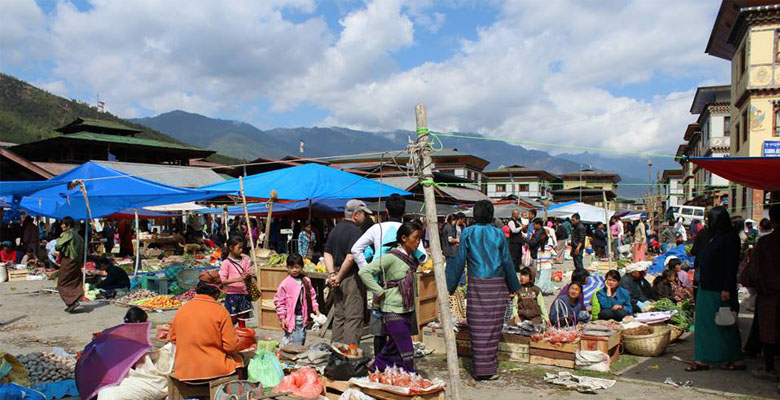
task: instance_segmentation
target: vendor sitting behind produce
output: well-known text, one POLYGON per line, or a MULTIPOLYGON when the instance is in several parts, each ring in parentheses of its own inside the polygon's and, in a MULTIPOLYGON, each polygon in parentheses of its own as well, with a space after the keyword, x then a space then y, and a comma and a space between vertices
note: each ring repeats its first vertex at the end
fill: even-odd
POLYGON ((518 323, 527 320, 531 321, 535 325, 550 322, 541 289, 534 285, 534 275, 532 270, 527 267, 523 267, 520 271, 520 278, 521 288, 515 297, 517 307, 512 307, 517 310, 516 321, 518 323))
POLYGON ((550 310, 549 317, 551 325, 557 327, 566 327, 575 326, 580 322, 586 322, 590 320, 590 316, 581 301, 582 287, 580 283, 576 282, 571 282, 568 286, 567 295, 557 297, 553 302, 550 310))
POLYGON ((621 276, 617 270, 611 270, 606 273, 605 286, 596 293, 597 302, 594 302, 594 306, 592 310, 592 320, 610 320, 621 321, 627 316, 633 314, 630 295, 627 290, 619 286, 621 276))
POLYGON ((170 341, 176 345, 174 374, 176 379, 183 381, 208 380, 234 374, 237 368, 242 367, 241 357, 237 355, 238 347, 238 340, 228 311, 216 301, 223 292, 223 285, 218 271, 207 271, 200 274, 195 297, 178 310, 172 322, 169 337, 170 341))
POLYGON ((107 257, 102 257, 97 260, 97 269, 106 272, 106 277, 95 286, 99 289, 105 290, 130 289, 130 280, 126 272, 120 268, 114 265, 112 261, 107 257))
POLYGON ((3 241, 1 245, 0 254, 0 263, 5 263, 14 264, 16 261, 16 252, 13 248, 12 242, 8 241, 3 241))
POLYGON ((383 256, 375 258, 372 262, 358 272, 360 278, 366 286, 381 302, 380 307, 383 314, 384 333, 389 337, 381 352, 375 355, 375 362, 374 367, 378 370, 383 371, 387 368, 396 365, 408 372, 414 372, 414 348, 411 337, 411 325, 415 323, 414 318, 415 274, 420 262, 413 254, 418 249, 423 232, 423 226, 415 221, 404 222, 398 229, 396 237, 398 245, 383 256), (380 286, 375 279, 376 275, 382 276, 384 280, 384 287, 380 286))
POLYGON ((657 300, 657 296, 650 283, 645 278, 647 268, 643 261, 629 265, 626 270, 628 272, 620 279, 620 286, 627 290, 630 294, 633 311, 635 313, 641 312, 641 308, 638 303, 645 303, 652 300, 657 300))

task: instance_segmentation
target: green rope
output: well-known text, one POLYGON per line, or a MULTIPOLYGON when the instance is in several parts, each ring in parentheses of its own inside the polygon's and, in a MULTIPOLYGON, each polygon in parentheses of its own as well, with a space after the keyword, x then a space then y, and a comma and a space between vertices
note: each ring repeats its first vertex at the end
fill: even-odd
POLYGON ((436 182, 431 178, 427 179, 420 180, 420 184, 424 186, 443 187, 447 187, 450 185, 447 183, 438 183, 436 182))
POLYGON ((434 140, 430 140, 431 149, 433 152, 437 152, 442 151, 444 147, 443 143, 437 134, 431 131, 426 127, 418 127, 416 131, 419 136, 428 134, 427 135, 431 136, 434 140))

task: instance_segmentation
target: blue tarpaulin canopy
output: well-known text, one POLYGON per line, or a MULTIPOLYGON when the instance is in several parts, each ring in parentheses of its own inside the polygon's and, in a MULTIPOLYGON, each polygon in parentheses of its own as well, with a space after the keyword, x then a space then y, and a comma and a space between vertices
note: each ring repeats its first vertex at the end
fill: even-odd
POLYGON ((9 196, 26 196, 41 190, 58 185, 65 187, 66 183, 58 181, 46 180, 48 181, 6 181, 0 182, 0 197, 9 196))
MULTIPOLYGON (((312 201, 312 214, 316 216, 321 215, 341 214, 348 199, 330 199, 326 200, 320 200, 312 201)), ((309 200, 283 203, 274 203, 273 212, 273 216, 292 214, 298 212, 308 212, 309 200)), ((255 216, 266 216, 268 211, 266 203, 253 203, 248 205, 247 209, 249 214, 255 216)), ((232 206, 228 208, 228 215, 244 215, 244 211, 243 206, 232 206)), ((195 211, 198 213, 211 214, 223 214, 223 208, 209 208, 195 211)))
POLYGON ((89 201, 92 218, 101 218, 125 210, 151 206, 194 201, 235 194, 235 191, 187 189, 163 184, 130 175, 93 162, 89 162, 67 172, 52 178, 44 182, 56 182, 57 185, 28 194, 21 200, 21 207, 32 214, 56 218, 72 217, 76 219, 84 219, 88 217, 85 199, 78 185, 74 185, 72 189, 67 188, 70 182, 83 180, 89 201))
MULTIPOLYGON (((245 197, 260 199, 269 199, 272 188, 277 191, 279 200, 290 200, 295 201, 329 199, 376 198, 380 196, 385 197, 395 193, 402 195, 412 194, 392 186, 386 185, 358 175, 318 164, 307 164, 249 176, 244 179, 245 197)), ((240 191, 239 179, 231 180, 201 187, 200 189, 240 191)))

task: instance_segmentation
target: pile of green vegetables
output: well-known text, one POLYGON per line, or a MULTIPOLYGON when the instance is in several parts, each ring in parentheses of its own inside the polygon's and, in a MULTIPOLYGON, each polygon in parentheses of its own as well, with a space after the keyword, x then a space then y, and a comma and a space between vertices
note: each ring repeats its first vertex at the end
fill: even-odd
POLYGON ((667 311, 676 310, 677 312, 669 321, 669 323, 678 327, 683 330, 688 330, 690 327, 693 320, 693 316, 694 306, 689 299, 684 300, 678 304, 671 300, 666 298, 659 300, 653 304, 653 308, 657 311, 667 311))

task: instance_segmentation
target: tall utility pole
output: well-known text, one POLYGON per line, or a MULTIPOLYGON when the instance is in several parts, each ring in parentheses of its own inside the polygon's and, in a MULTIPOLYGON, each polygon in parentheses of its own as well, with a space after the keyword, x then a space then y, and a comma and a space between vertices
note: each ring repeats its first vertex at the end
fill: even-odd
POLYGON ((429 234, 430 251, 433 261, 441 321, 443 326, 449 376, 450 380, 449 391, 451 400, 460 400, 460 378, 455 336, 450 307, 445 272, 445 261, 442 253, 438 225, 434 189, 430 182, 433 178, 430 153, 430 142, 428 132, 426 110, 424 104, 416 104, 415 109, 416 124, 418 133, 417 144, 422 144, 421 150, 417 153, 419 157, 416 164, 422 166, 420 181, 423 187, 425 206, 427 230, 429 234))
POLYGON ((652 163, 650 159, 647 160, 648 168, 648 197, 646 202, 647 216, 651 227, 654 220, 654 209, 655 199, 653 198, 652 171, 652 163))

